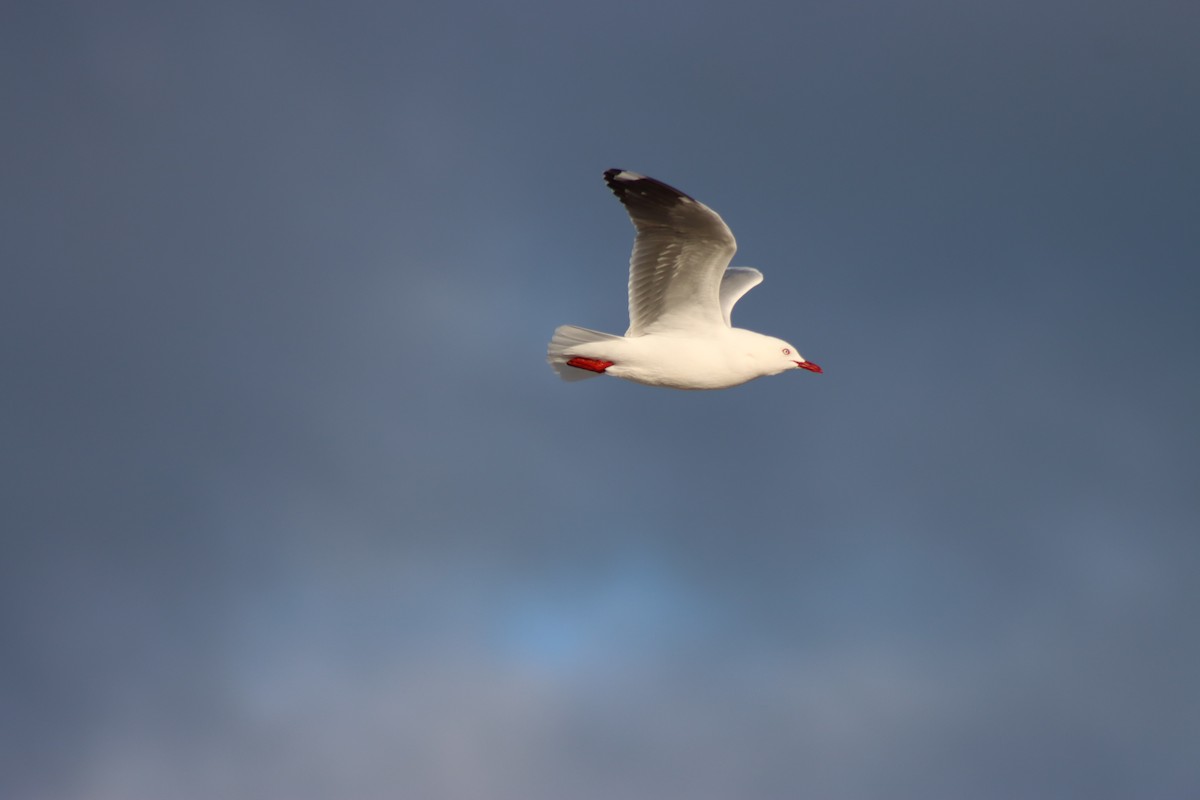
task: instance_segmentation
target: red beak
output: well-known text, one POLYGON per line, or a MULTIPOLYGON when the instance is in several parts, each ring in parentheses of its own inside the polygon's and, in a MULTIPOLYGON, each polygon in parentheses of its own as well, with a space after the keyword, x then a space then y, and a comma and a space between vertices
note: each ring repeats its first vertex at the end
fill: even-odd
POLYGON ((816 373, 822 373, 823 371, 821 367, 815 363, 807 361, 795 361, 798 367, 816 373))

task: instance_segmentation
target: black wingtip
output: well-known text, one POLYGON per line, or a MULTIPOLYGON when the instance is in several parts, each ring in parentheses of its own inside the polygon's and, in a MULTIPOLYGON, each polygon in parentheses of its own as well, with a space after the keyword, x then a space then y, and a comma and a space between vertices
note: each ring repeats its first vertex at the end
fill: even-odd
POLYGON ((604 171, 604 179, 610 189, 623 204, 631 200, 636 199, 646 203, 658 205, 670 205, 676 203, 681 199, 692 201, 691 197, 673 187, 652 178, 633 172, 614 168, 604 171))
POLYGON ((631 184, 644 177, 637 174, 616 168, 610 168, 603 173, 605 181, 608 187, 619 197, 628 190, 631 184))

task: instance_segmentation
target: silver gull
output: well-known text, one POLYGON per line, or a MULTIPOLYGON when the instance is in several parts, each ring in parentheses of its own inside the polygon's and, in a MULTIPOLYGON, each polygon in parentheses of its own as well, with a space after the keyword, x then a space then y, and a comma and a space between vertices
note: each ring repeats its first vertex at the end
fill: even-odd
POLYGON ((644 384, 680 389, 719 389, 738 385, 756 378, 798 369, 821 373, 821 367, 801 356, 794 346, 783 340, 732 326, 731 311, 738 299, 764 279, 758 269, 728 266, 737 246, 731 231, 717 213, 687 195, 655 179, 624 170, 610 169, 603 174, 608 186, 626 208, 636 230, 629 275, 629 327, 624 337, 565 324, 556 329, 548 348, 548 361, 563 379, 573 381, 605 374, 644 384))

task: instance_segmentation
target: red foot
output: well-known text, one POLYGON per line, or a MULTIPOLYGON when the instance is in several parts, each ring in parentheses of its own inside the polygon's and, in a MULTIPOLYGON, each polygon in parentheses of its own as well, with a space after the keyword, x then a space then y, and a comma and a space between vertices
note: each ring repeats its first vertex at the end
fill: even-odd
POLYGON ((566 362, 568 366, 570 366, 595 372, 602 373, 607 369, 612 366, 614 362, 605 360, 587 358, 583 357, 575 357, 566 362))

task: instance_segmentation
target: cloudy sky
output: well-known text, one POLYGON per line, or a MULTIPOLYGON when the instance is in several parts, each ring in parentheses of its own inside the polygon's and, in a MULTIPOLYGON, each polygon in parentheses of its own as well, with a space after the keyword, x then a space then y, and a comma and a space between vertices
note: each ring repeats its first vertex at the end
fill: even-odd
POLYGON ((0 21, 3 382, 0 595, 0 795, 17 800, 634 799, 1182 798, 1200 793, 1200 386, 1195 349, 1200 341, 1200 60, 1194 4, 1180 1, 840 2, 126 2, 9 4, 0 21), (736 263, 762 268, 767 280, 740 302, 734 322, 793 341, 825 374, 787 374, 718 393, 669 392, 605 378, 566 385, 543 363, 546 339, 563 322, 622 332, 631 225, 600 179, 609 166, 640 171, 677 186, 719 211, 740 240, 736 263))

